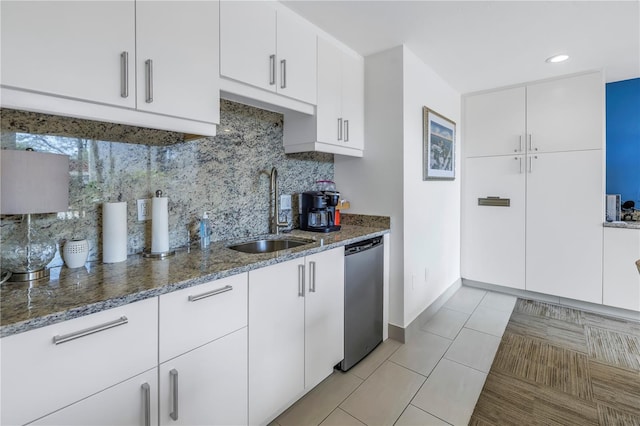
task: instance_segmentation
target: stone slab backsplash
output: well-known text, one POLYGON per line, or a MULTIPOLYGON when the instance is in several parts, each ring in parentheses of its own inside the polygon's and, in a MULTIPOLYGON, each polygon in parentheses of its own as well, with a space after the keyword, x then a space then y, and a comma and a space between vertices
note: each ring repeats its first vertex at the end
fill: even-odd
MULTIPOLYGON (((0 111, 1 149, 23 149, 31 147, 38 151, 70 155, 70 210, 59 214, 34 215, 35 225, 60 244, 67 239, 85 238, 89 240, 90 250, 89 260, 101 260, 102 202, 121 200, 127 202, 128 220, 128 253, 135 254, 150 246, 150 221, 137 222, 136 199, 149 198, 159 189, 169 198, 169 234, 171 247, 185 246, 188 238, 197 239, 198 220, 204 211, 209 211, 213 227, 212 241, 227 240, 268 233, 269 201, 269 173, 272 167, 277 167, 280 194, 295 194, 314 188, 316 179, 334 179, 333 155, 321 153, 285 154, 283 146, 283 115, 228 101, 221 99, 221 123, 218 127, 218 136, 185 141, 183 134, 5 109, 0 111)), ((20 217, 4 215, 1 219, 0 237, 3 241, 14 229, 20 217)), ((297 227, 297 197, 293 196, 293 210, 288 212, 288 219, 297 227)), ((52 262, 52 266, 61 265, 59 254, 52 262)))

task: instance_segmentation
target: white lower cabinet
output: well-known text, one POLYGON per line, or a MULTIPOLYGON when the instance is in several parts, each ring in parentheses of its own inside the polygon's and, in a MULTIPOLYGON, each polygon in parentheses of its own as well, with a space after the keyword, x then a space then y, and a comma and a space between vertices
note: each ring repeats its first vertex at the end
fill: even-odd
MULTIPOLYGON (((2 381, 1 406, 1 425, 19 425, 33 421, 156 367, 158 342, 157 325, 158 317, 157 298, 152 298, 4 338, 0 341, 2 381)), ((143 397, 138 385, 134 385, 130 393, 142 414, 143 408, 143 397)), ((108 421, 88 411, 85 425, 98 425, 108 421)), ((116 404, 111 409, 118 409, 116 404)))
POLYGON ((344 248, 340 247, 297 259, 239 274, 27 332, 6 337, 1 340, 1 425, 142 425, 241 425, 266 423, 304 393, 331 374, 333 367, 343 359, 344 321, 344 248))
POLYGON ((102 391, 34 422, 29 425, 72 426, 102 425, 107 426, 136 426, 155 425, 158 421, 158 402, 157 369, 155 368, 102 391))
POLYGON ((464 209, 462 235, 462 276, 467 279, 595 303, 602 303, 602 240, 603 200, 602 149, 566 152, 467 158, 465 162, 464 209), (479 197, 491 201, 489 197, 510 198, 510 207, 478 206, 479 197))
POLYGON ((603 304, 631 310, 640 311, 640 274, 635 263, 640 257, 640 229, 607 228, 604 231, 604 269, 603 304))
POLYGON ((603 190, 603 150, 579 151, 539 154, 529 157, 527 181, 526 254, 526 290, 549 294, 598 304, 602 304, 602 256, 604 201, 603 190))
POLYGON ((243 273, 162 295, 159 301, 159 342, 160 365, 159 369, 160 425, 242 425, 247 423, 247 273, 243 273))
POLYGON ((249 272, 249 425, 264 424, 271 420, 302 394, 316 385, 333 371, 333 366, 343 359, 344 289, 344 248, 338 248, 302 258, 288 261, 249 272))
POLYGON ((468 158, 465 163, 464 201, 462 259, 462 276, 466 279, 520 289, 525 289, 525 212, 526 214, 524 159, 522 155, 468 158), (490 196, 509 200, 509 206, 497 206, 479 205, 479 200, 488 200, 490 196))
POLYGON ((160 425, 247 425, 247 329, 243 328, 228 335, 166 362, 159 366, 160 388, 160 425))
POLYGON ((278 410, 290 403, 304 388, 304 299, 302 295, 302 286, 299 282, 298 269, 305 266, 298 260, 293 260, 249 272, 249 424, 253 425, 262 424, 267 419, 276 415, 278 410))
POLYGON ((305 295, 305 388, 309 390, 314 387, 332 373, 334 366, 344 359, 344 249, 340 248, 319 253, 306 257, 305 266, 309 281, 305 295))

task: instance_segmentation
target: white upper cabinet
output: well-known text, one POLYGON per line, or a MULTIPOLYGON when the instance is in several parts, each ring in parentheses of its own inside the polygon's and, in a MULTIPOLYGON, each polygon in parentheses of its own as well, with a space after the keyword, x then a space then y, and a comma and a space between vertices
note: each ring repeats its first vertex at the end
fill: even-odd
POLYGON ((556 80, 548 81, 512 88, 466 96, 464 100, 465 142, 465 156, 470 157, 518 154, 522 153, 555 152, 603 148, 603 132, 604 84, 600 73, 590 73, 556 80))
POLYGON ((218 46, 219 34, 217 26, 219 11, 218 1, 137 1, 136 6, 136 33, 137 109, 145 111, 213 123, 219 123, 219 93, 217 76, 219 65, 218 46))
POLYGON ((364 61, 362 57, 346 52, 332 42, 318 37, 318 99, 315 117, 293 112, 284 114, 284 144, 286 153, 317 151, 356 157, 362 157, 364 150, 364 61))
POLYGON ((1 1, 2 35, 1 39, 2 85, 15 88, 118 106, 135 108, 135 1, 114 1, 1 1), (127 75, 131 77, 128 95, 126 83, 127 75))
POLYGON ((273 73, 275 68, 276 40, 276 10, 267 2, 222 1, 220 5, 220 75, 240 81, 267 90, 275 91, 276 85, 276 79, 273 73))
POLYGON ((564 79, 534 84, 527 87, 527 131, 528 135, 527 148, 534 152, 554 152, 589 149, 603 149, 603 140, 604 118, 602 113, 604 106, 604 84, 601 73, 592 73, 564 79))
POLYGON ((312 26, 291 12, 277 8, 272 2, 238 1, 222 1, 220 8, 220 75, 253 86, 311 104, 316 104, 316 35, 312 26))
POLYGON ((343 137, 343 141, 346 146, 353 149, 364 150, 364 62, 362 58, 357 58, 347 54, 342 55, 342 111, 344 131, 343 137))
POLYGON ((205 135, 215 135, 215 124, 219 122, 219 107, 218 2, 214 1, 1 1, 2 29, 2 106, 11 108, 205 135))
POLYGON ((315 105, 317 101, 317 36, 313 28, 306 22, 291 12, 282 10, 277 13, 277 73, 278 77, 277 92, 284 95, 315 105))
POLYGON ((518 87, 464 97, 464 119, 465 147, 466 157, 472 157, 517 154, 524 152, 525 124, 526 115, 525 108, 525 87, 518 87))
POLYGON ((337 144, 339 139, 342 140, 340 136, 343 131, 342 114, 342 53, 338 48, 322 38, 318 39, 318 53, 319 63, 318 82, 317 137, 318 141, 335 144, 337 144))
POLYGON ((350 149, 362 150, 364 146, 364 63, 362 59, 350 56, 329 41, 319 38, 318 43, 318 106, 317 110, 318 122, 318 141, 338 145, 350 149))

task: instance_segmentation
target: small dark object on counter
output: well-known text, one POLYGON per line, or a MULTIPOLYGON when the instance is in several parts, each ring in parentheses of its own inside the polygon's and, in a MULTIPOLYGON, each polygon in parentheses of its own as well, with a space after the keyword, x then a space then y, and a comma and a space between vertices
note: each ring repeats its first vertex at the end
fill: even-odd
POLYGON ((631 200, 628 200, 623 203, 621 207, 623 208, 621 209, 629 210, 635 208, 635 202, 631 200))

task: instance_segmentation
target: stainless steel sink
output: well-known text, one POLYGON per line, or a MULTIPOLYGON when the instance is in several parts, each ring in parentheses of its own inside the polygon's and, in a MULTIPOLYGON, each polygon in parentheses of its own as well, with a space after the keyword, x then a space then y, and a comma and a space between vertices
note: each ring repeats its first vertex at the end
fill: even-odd
POLYGON ((285 239, 265 239, 255 240, 243 243, 228 246, 229 249, 251 254, 270 253, 293 248, 312 243, 315 241, 313 240, 287 238, 285 239))

